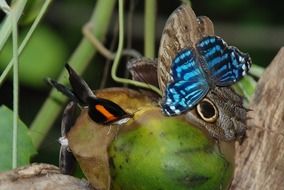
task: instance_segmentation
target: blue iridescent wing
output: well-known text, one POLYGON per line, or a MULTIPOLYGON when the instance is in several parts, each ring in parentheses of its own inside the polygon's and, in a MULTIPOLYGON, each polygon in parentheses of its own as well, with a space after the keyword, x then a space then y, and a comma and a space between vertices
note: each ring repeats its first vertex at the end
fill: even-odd
POLYGON ((185 80, 175 82, 168 85, 165 92, 165 97, 162 105, 162 109, 165 114, 169 116, 179 115, 180 114, 192 108, 208 93, 209 89, 208 83, 203 79, 198 79, 200 80, 183 81, 185 80))
POLYGON ((171 70, 171 74, 173 78, 174 81, 184 80, 185 81, 197 80, 197 82, 199 78, 205 78, 205 74, 201 68, 200 67, 198 62, 197 61, 195 52, 191 49, 183 49, 183 50, 179 52, 173 60, 172 63, 171 70))
POLYGON ((231 85, 236 82, 240 80, 248 71, 251 65, 251 60, 248 54, 240 52, 237 48, 232 46, 228 46, 224 40, 219 37, 215 36, 209 36, 200 40, 196 45, 197 50, 200 55, 204 58, 206 66, 208 70, 209 79, 212 79, 216 85, 221 86, 226 86, 231 85))
POLYGON ((175 59, 172 61, 171 74, 173 78, 173 82, 168 85, 167 86, 162 107, 164 113, 169 116, 178 115, 185 111, 186 111, 194 107, 207 93, 209 89, 208 83, 205 78, 205 74, 200 67, 196 57, 195 52, 191 49, 184 49, 176 55, 175 59))

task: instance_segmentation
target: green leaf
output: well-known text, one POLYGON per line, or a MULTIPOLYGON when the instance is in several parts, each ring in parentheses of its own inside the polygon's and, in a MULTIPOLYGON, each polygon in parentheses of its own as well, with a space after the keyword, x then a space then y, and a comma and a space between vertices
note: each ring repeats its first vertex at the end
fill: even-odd
POLYGON ((240 94, 244 96, 247 101, 246 103, 248 103, 251 99, 255 91, 257 82, 254 79, 254 78, 248 75, 241 79, 237 84, 233 85, 234 90, 235 90, 240 94))
MULTIPOLYGON (((62 69, 64 65, 67 55, 67 48, 62 39, 52 30, 48 27, 44 26, 38 26, 37 30, 33 34, 21 55, 19 57, 19 77, 21 84, 22 84, 36 88, 43 88, 47 87, 47 86, 44 80, 47 76, 52 78, 56 78, 62 69)), ((0 72, 4 70, 7 66, 12 57, 12 42, 13 41, 9 40, 4 47, 0 52, 0 72)), ((25 30, 20 34, 19 41, 21 41, 25 38, 26 34, 25 30)), ((10 73, 8 78, 12 79, 13 77, 12 73, 10 73)))
POLYGON ((249 73, 254 76, 258 78, 260 78, 260 77, 264 71, 265 68, 255 64, 254 63, 250 69, 249 73))
MULTIPOLYGON (((3 154, 0 154, 0 172, 4 171, 9 170, 12 168, 12 138, 13 130, 12 132, 13 126, 13 113, 10 109, 5 106, 1 106, 0 109, 0 131, 1 129, 0 138, 0 152, 3 154)), ((28 134, 28 129, 26 125, 21 121, 19 121, 18 131, 17 152, 18 157, 17 160, 17 166, 19 166, 26 165, 30 163, 30 157, 37 153, 33 145, 30 137, 28 134)))

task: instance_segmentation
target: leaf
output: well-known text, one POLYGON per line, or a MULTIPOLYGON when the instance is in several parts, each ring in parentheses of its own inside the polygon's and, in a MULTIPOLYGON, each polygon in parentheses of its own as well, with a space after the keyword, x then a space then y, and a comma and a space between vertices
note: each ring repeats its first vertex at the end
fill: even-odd
POLYGON ((244 96, 247 101, 247 103, 250 102, 251 99, 255 91, 257 82, 251 76, 247 75, 237 83, 234 85, 233 86, 234 90, 240 94, 244 96))
POLYGON ((262 74, 263 73, 265 68, 261 66, 255 64, 254 63, 250 69, 249 73, 254 76, 258 78, 260 78, 262 74))
MULTIPOLYGON (((0 131, 1 129, 0 138, 0 152, 3 154, 0 154, 0 172, 8 170, 12 168, 12 140, 13 126, 12 128, 13 122, 13 113, 10 109, 5 106, 1 106, 0 109, 0 131)), ((33 145, 30 137, 28 134, 28 129, 26 125, 21 121, 19 121, 17 141, 17 156, 18 154, 17 162, 17 166, 22 166, 30 163, 30 157, 37 153, 33 145)))

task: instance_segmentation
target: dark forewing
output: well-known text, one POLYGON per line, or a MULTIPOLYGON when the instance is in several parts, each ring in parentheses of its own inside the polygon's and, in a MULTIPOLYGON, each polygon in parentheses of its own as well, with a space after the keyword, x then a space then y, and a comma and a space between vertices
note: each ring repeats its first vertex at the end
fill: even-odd
POLYGON ((72 89, 69 88, 62 84, 57 82, 58 81, 52 80, 54 79, 47 78, 46 80, 49 84, 60 92, 64 95, 68 97, 73 101, 77 103, 80 103, 80 101, 72 90, 72 89))
POLYGON ((88 85, 76 72, 76 71, 67 64, 65 64, 66 69, 68 70, 69 76, 69 80, 73 91, 77 97, 81 102, 81 104, 86 104, 87 102, 87 98, 94 95, 92 91, 88 85))
POLYGON ((242 78, 247 72, 251 65, 251 61, 249 55, 244 53, 240 52, 236 47, 228 46, 224 40, 219 37, 215 36, 208 36, 199 41, 196 45, 197 50, 202 57, 204 58, 205 62, 205 66, 207 70, 209 80, 213 80, 216 85, 221 86, 227 86, 232 84, 236 82, 242 78))
POLYGON ((111 101, 106 99, 93 97, 90 97, 87 99, 89 108, 88 109, 88 113, 90 117, 94 121, 97 123, 102 124, 110 124, 121 119, 126 117, 130 117, 130 114, 129 114, 125 111, 117 104, 111 101))

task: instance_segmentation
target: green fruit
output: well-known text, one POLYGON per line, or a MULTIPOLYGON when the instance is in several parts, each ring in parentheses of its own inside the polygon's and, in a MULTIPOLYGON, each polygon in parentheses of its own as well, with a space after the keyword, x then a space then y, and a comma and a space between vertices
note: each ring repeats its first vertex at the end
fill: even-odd
POLYGON ((198 190, 226 189, 232 178, 233 172, 233 164, 227 161, 216 145, 214 141, 210 140, 200 129, 193 127, 178 117, 173 117, 169 118, 161 115, 159 110, 147 111, 135 123, 136 126, 138 122, 139 127, 125 132, 121 132, 113 142, 110 148, 111 172, 113 189, 134 190, 147 190, 168 189, 183 190, 187 189, 198 190))
MULTIPOLYGON (((37 28, 35 32, 20 56, 19 57, 19 78, 21 83, 25 85, 34 87, 36 88, 45 87, 47 86, 44 80, 47 77, 56 78, 62 69, 65 63, 67 55, 67 49, 63 41, 51 30, 46 27, 41 27, 37 28)), ((10 40, 1 51, 0 54, 0 70, 4 70, 7 65, 10 61, 12 56, 12 44, 10 40)), ((21 42, 24 37, 24 33, 21 33, 19 41, 21 42)), ((9 78, 12 79, 12 72, 10 72, 9 78)))
POLYGON ((133 118, 128 121, 125 125, 101 125, 92 121, 88 115, 87 109, 83 109, 67 136, 69 144, 69 147, 79 163, 80 167, 88 180, 95 189, 130 190, 183 190, 187 189, 196 190, 204 190, 227 189, 232 179, 234 169, 234 144, 224 144, 213 139, 206 133, 199 128, 193 126, 185 120, 183 116, 175 117, 165 117, 158 106, 143 95, 131 90, 122 88, 113 88, 96 91, 97 97, 102 97, 113 101, 119 105, 125 110, 130 113, 134 113, 133 118))

